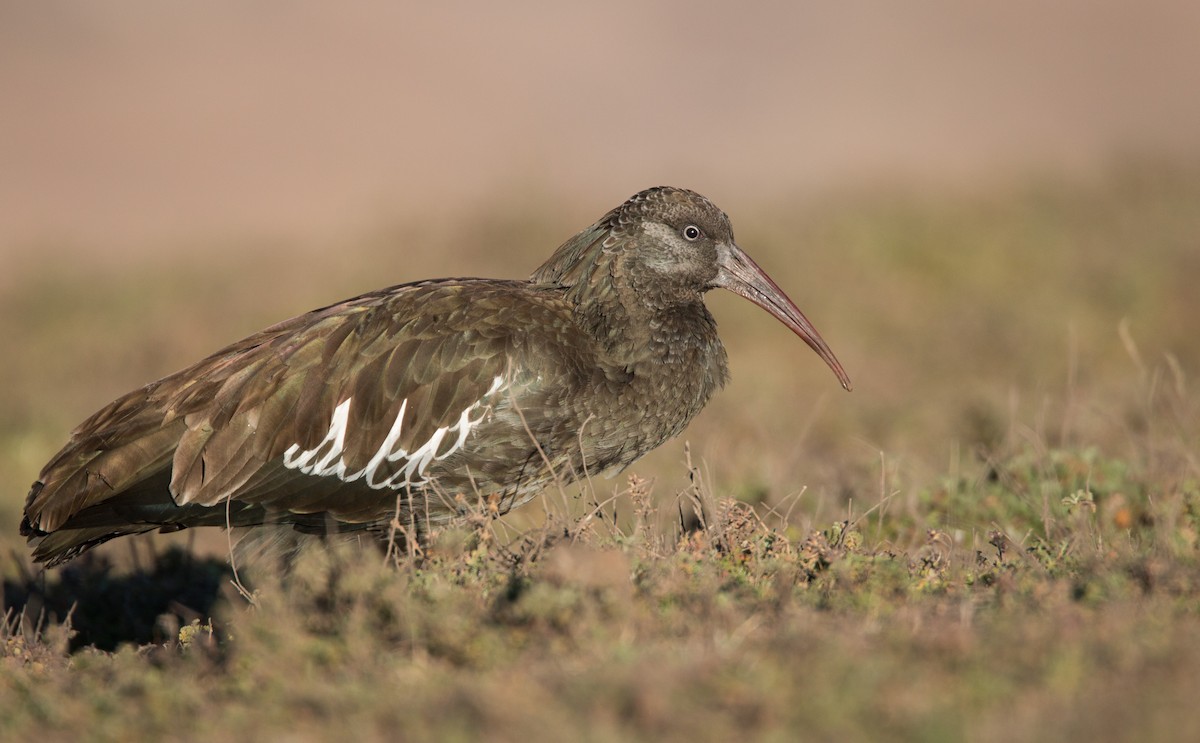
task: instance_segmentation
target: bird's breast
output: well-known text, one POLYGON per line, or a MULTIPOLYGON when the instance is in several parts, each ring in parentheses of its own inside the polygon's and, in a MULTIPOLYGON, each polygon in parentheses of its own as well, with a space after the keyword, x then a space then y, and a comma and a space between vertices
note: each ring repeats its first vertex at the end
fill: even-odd
POLYGON ((590 377, 583 379, 566 404, 573 408, 572 416, 580 449, 587 459, 604 469, 624 467, 680 433, 725 382, 728 376, 726 353, 716 334, 715 322, 702 306, 685 313, 664 313, 644 325, 647 330, 640 352, 631 359, 602 360, 590 377))

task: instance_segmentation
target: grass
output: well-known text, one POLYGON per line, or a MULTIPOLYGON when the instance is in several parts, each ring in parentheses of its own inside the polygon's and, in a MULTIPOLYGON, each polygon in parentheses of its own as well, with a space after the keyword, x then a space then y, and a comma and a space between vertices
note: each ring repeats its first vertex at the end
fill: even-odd
POLYGON ((1116 168, 1097 184, 1040 181, 1002 192, 968 195, 847 194, 803 209, 765 204, 732 213, 740 241, 805 308, 855 378, 856 391, 845 396, 815 358, 761 313, 738 299, 713 297, 735 378, 685 434, 617 479, 568 488, 498 522, 482 516, 437 535, 423 560, 397 560, 351 542, 309 547, 289 572, 238 564, 253 601, 233 589, 221 532, 103 547, 95 557, 40 577, 25 562, 15 528, 25 487, 71 426, 107 399, 275 319, 376 285, 380 265, 403 265, 420 274, 523 273, 576 225, 484 214, 447 233, 396 232, 433 249, 464 245, 440 269, 426 256, 401 262, 391 240, 366 241, 344 274, 267 253, 234 256, 240 272, 194 258, 105 272, 75 266, 28 277, 1 296, 0 331, 23 355, 0 373, 0 479, 7 487, 0 518, 14 526, 0 540, 15 556, 4 565, 6 620, 0 654, 0 737, 175 738, 560 739, 1195 740, 1200 734, 1194 699, 1200 691, 1200 349, 1200 291, 1200 171, 1141 165, 1116 168), (500 269, 487 240, 519 246, 500 269))

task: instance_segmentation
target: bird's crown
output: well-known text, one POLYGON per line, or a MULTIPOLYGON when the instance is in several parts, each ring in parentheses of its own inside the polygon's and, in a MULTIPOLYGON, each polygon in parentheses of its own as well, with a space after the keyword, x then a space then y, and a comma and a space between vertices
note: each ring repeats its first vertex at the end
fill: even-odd
POLYGON ((661 223, 680 231, 688 225, 696 225, 707 235, 716 239, 732 241, 732 229, 727 215, 705 197, 691 190, 667 186, 657 186, 640 191, 612 210, 594 224, 565 242, 531 277, 533 282, 576 287, 589 282, 599 265, 606 262, 605 256, 613 257, 623 252, 647 223, 661 223))

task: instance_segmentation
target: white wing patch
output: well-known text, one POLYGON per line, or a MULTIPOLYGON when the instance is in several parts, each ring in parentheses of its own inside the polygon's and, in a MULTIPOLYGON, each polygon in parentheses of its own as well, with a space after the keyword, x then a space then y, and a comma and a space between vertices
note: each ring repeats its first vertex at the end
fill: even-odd
POLYGON ((463 411, 454 425, 438 428, 426 442, 411 452, 396 446, 402 432, 403 419, 407 408, 407 398, 402 402, 394 422, 378 449, 363 469, 349 474, 343 456, 352 398, 348 398, 339 404, 333 414, 329 429, 323 440, 312 449, 301 451, 299 444, 294 444, 284 452, 283 461, 284 466, 312 476, 334 476, 345 482, 352 482, 363 478, 368 486, 374 489, 398 489, 409 486, 419 486, 426 483, 425 470, 432 461, 445 459, 463 447, 470 433, 486 417, 486 412, 475 417, 490 396, 499 391, 503 383, 502 376, 496 376, 490 388, 481 399, 463 411), (384 479, 379 479, 383 464, 401 462, 405 462, 400 469, 384 479), (447 436, 456 436, 452 445, 442 453, 437 454, 447 436))

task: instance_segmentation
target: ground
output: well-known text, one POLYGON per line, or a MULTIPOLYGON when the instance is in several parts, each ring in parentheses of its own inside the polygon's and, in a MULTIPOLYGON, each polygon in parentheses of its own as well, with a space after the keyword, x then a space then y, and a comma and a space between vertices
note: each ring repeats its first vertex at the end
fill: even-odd
POLYGON ((714 296, 711 303, 730 354, 734 380, 682 437, 616 478, 568 487, 501 521, 479 516, 436 536, 425 555, 388 555, 352 543, 309 547, 285 576, 268 561, 229 567, 226 535, 219 531, 104 546, 91 558, 43 575, 30 565, 15 530, 27 486, 73 425, 107 400, 275 320, 379 285, 441 274, 524 275, 578 226, 501 205, 439 232, 408 223, 347 244, 337 265, 285 258, 287 247, 220 246, 216 253, 166 252, 153 262, 46 263, 0 292, 0 331, 15 354, 0 372, 0 501, 7 619, 0 651, 0 738, 184 738, 593 740, 760 739, 937 740, 1198 740, 1200 677, 1200 290, 1200 170, 1128 162, 1094 182, 1037 179, 986 194, 851 193, 731 214, 739 242, 805 310, 850 371, 856 390, 846 395, 820 361, 765 314, 739 298, 714 296))

